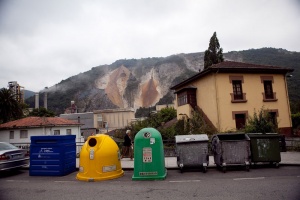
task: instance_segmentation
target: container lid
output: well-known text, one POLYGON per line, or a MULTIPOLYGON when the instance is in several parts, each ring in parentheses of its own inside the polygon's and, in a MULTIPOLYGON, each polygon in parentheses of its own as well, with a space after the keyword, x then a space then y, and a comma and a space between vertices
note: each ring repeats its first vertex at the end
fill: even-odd
POLYGON ((275 133, 264 133, 266 134, 260 133, 247 133, 247 135, 251 138, 272 138, 277 137, 275 138, 279 137, 277 138, 281 137, 279 134, 275 133))
POLYGON ((176 135, 175 138, 176 143, 194 142, 199 141, 207 141, 209 140, 207 135, 205 134, 201 134, 197 135, 176 135))
POLYGON ((76 135, 44 135, 40 136, 32 136, 30 137, 31 141, 31 142, 40 141, 54 141, 54 140, 58 141, 71 140, 75 142, 76 135))
POLYGON ((250 140, 249 136, 247 134, 241 133, 224 133, 220 134, 215 134, 212 139, 214 140, 214 138, 217 138, 222 141, 223 140, 230 141, 245 140, 250 140))
POLYGON ((260 133, 246 133, 249 135, 278 135, 278 133, 264 133, 266 134, 260 133))

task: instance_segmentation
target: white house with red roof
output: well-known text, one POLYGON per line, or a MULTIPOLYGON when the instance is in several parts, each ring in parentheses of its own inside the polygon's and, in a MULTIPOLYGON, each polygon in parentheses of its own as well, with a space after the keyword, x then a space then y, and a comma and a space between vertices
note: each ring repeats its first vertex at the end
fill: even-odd
POLYGON ((71 120, 65 119, 58 117, 29 117, 17 120, 8 122, 0 125, 0 141, 7 142, 15 144, 28 144, 32 141, 30 140, 31 136, 55 135, 76 135, 76 141, 81 141, 82 138, 81 133, 81 124, 77 122, 71 120))

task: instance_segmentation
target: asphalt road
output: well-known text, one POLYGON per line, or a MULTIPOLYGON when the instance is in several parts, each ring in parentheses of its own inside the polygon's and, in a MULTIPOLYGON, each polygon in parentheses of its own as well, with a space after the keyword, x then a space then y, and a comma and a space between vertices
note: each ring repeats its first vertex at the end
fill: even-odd
POLYGON ((128 199, 132 200, 139 199, 168 199, 172 200, 183 199, 228 199, 232 200, 237 199, 251 199, 260 200, 277 199, 300 200, 300 166, 282 166, 278 169, 274 168, 264 168, 252 169, 248 172, 240 169, 229 169, 226 173, 213 169, 208 169, 207 174, 200 171, 192 170, 180 174, 179 170, 168 170, 168 174, 166 179, 161 181, 131 181, 133 171, 125 171, 125 175, 117 179, 97 182, 85 182, 76 180, 76 172, 60 177, 29 176, 29 170, 21 170, 17 172, 0 172, 0 200, 65 200, 106 199, 111 199, 115 200, 122 199, 128 199))

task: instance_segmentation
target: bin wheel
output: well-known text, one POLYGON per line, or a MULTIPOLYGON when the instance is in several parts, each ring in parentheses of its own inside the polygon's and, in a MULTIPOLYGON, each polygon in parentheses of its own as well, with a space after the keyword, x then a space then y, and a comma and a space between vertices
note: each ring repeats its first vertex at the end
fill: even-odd
POLYGON ((203 166, 203 173, 206 173, 207 171, 207 167, 205 166, 203 166))
POLYGON ((251 171, 250 170, 250 166, 249 165, 245 165, 247 166, 245 167, 247 172, 251 171))
POLYGON ((279 163, 277 161, 275 164, 276 169, 277 168, 279 168, 279 163))
POLYGON ((223 173, 226 173, 226 166, 223 166, 222 169, 223 173))

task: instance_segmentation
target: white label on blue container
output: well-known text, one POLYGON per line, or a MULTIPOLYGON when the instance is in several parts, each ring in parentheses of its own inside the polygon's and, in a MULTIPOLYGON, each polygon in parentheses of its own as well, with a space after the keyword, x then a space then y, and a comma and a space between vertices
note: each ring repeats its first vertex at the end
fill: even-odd
POLYGON ((41 148, 39 152, 40 153, 53 153, 53 149, 51 148, 41 148))

